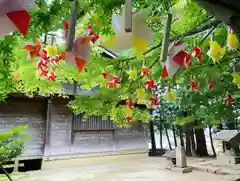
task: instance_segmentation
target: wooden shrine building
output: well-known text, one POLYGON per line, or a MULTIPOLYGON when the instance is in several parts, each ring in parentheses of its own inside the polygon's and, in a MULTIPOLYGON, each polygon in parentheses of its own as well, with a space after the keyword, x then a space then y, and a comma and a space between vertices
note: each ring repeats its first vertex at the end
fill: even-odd
POLYGON ((218 155, 217 156, 218 161, 222 164, 235 164, 240 163, 240 150, 239 146, 240 142, 240 132, 237 130, 221 130, 221 131, 217 133, 217 135, 213 138, 216 140, 222 141, 223 149, 223 153, 218 155))
MULTIPOLYGON (((148 141, 146 129, 140 124, 137 125, 132 128, 118 128, 110 119, 104 120, 100 117, 96 116, 92 116, 88 120, 84 120, 82 115, 74 115, 67 105, 69 100, 65 98, 57 97, 47 98, 49 97, 35 96, 32 98, 27 97, 19 93, 14 93, 9 95, 5 103, 0 103, 0 130, 3 131, 8 129, 12 125, 28 125, 28 129, 27 134, 31 136, 21 157, 17 158, 15 162, 15 167, 18 167, 18 161, 23 162, 30 163, 31 160, 40 160, 43 169, 44 165, 54 160, 65 159, 75 159, 81 157, 131 153, 144 152, 148 152, 148 141)), ((92 92, 86 91, 85 92, 75 85, 74 88, 75 95, 88 94, 92 94, 92 92)), ((71 85, 63 85, 64 88, 68 95, 72 93, 71 85)), ((97 91, 98 87, 92 91, 97 91)))

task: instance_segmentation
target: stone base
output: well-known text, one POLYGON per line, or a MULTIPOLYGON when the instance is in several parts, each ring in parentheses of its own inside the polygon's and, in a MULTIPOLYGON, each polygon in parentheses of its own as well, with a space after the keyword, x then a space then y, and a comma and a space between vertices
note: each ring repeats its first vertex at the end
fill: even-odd
POLYGON ((187 173, 192 172, 193 168, 192 170, 192 167, 190 167, 180 168, 175 166, 173 167, 167 167, 166 169, 170 170, 171 171, 183 173, 187 173))
POLYGON ((187 164, 185 152, 185 148, 181 146, 177 146, 176 149, 176 166, 180 168, 184 168, 187 167, 187 164))

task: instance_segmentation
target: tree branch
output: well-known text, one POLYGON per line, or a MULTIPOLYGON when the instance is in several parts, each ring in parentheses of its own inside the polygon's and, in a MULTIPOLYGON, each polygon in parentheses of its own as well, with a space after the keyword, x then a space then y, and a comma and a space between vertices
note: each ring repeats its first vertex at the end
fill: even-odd
POLYGON ((0 168, 4 173, 10 181, 13 181, 11 177, 2 165, 0 165, 0 168))

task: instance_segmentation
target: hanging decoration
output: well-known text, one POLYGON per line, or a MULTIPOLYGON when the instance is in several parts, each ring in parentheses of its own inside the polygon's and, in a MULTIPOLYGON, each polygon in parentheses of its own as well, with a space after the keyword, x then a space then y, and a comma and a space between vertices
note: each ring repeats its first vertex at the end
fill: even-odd
POLYGON ((152 95, 149 100, 151 101, 150 104, 152 106, 159 106, 158 97, 157 95, 152 95))
POLYGON ((48 52, 45 50, 43 50, 42 53, 42 55, 38 57, 37 67, 39 72, 40 77, 45 77, 49 80, 51 80, 55 81, 57 77, 56 76, 54 72, 54 68, 59 64, 60 60, 64 59, 63 58, 62 56, 56 56, 58 55, 52 56, 48 56, 48 52))
POLYGON ((168 89, 167 93, 163 96, 163 99, 169 101, 175 101, 177 98, 174 93, 171 89, 168 89))
POLYGON ((240 85, 240 75, 236 73, 232 73, 233 81, 231 81, 235 84, 240 85))
POLYGON ((134 108, 134 104, 132 100, 133 99, 127 99, 126 102, 126 106, 128 106, 130 108, 134 108))
POLYGON ((238 47, 239 42, 237 37, 234 33, 232 29, 229 27, 228 30, 227 42, 227 46, 230 51, 236 51, 238 47))
POLYGON ((233 103, 233 97, 228 93, 227 92, 227 97, 226 104, 228 105, 232 105, 233 103))
POLYGON ((45 49, 47 52, 47 56, 49 57, 56 56, 58 52, 57 47, 56 45, 47 45, 45 49))
POLYGON ((135 70, 131 70, 127 71, 127 73, 129 77, 130 80, 136 80, 138 75, 138 74, 137 70, 133 69, 135 70))
POLYGON ((39 41, 38 40, 34 40, 32 44, 28 44, 24 45, 24 50, 27 50, 29 52, 28 57, 29 60, 33 60, 34 57, 42 56, 45 54, 42 52, 40 52, 41 48, 41 45, 39 41))
POLYGON ((42 48, 40 42, 34 39, 33 44, 26 44, 23 48, 29 52, 28 57, 29 60, 34 60, 34 58, 38 58, 37 65, 37 69, 40 77, 45 77, 49 80, 56 80, 56 77, 54 73, 54 67, 58 65, 61 59, 62 60, 64 58, 62 55, 58 56, 57 53, 57 47, 52 45, 48 45, 45 49, 40 49, 42 48))
POLYGON ((95 33, 93 30, 92 26, 88 25, 88 34, 86 35, 91 36, 93 36, 93 39, 91 40, 93 44, 94 43, 99 39, 99 34, 95 33))
POLYGON ((193 79, 190 83, 190 87, 192 91, 199 91, 200 90, 200 86, 199 82, 198 82, 194 80, 193 79))
POLYGON ((126 119, 128 123, 132 121, 133 120, 132 109, 130 107, 126 106, 125 109, 125 119, 126 119))
POLYGON ((163 66, 162 74, 161 76, 162 78, 171 77, 177 72, 180 67, 187 67, 191 65, 191 54, 190 54, 185 51, 186 45, 179 42, 176 43, 174 42, 169 46, 167 59, 163 66))
POLYGON ((126 32, 125 29, 125 13, 123 16, 115 15, 112 16, 112 26, 115 33, 115 35, 111 37, 108 41, 104 42, 104 46, 113 52, 116 53, 133 48, 135 49, 135 53, 137 57, 138 57, 142 56, 144 52, 148 49, 148 47, 153 41, 153 39, 154 35, 152 30, 148 26, 146 22, 146 21, 148 17, 148 9, 144 9, 144 10, 137 12, 132 15, 132 25, 131 32, 126 32))
POLYGON ((67 21, 64 21, 64 31, 63 29, 64 33, 64 39, 67 40, 68 34, 68 32, 69 26, 67 21))
POLYGON ((212 89, 213 87, 213 80, 209 80, 208 85, 208 89, 212 89))
POLYGON ((21 77, 19 70, 16 70, 16 71, 12 73, 12 75, 15 81, 20 81, 21 77))
POLYGON ((107 87, 110 88, 116 88, 118 84, 119 85, 121 82, 121 80, 119 76, 112 76, 107 72, 103 71, 105 72, 102 72, 102 74, 103 78, 107 80, 107 87))
POLYGON ((112 76, 114 77, 109 77, 108 83, 107 84, 109 88, 116 88, 118 84, 119 85, 121 82, 121 81, 120 77, 116 76, 112 76))
POLYGON ((99 37, 99 35, 94 35, 86 36, 88 35, 83 35, 73 40, 72 51, 66 51, 65 54, 67 62, 73 65, 76 65, 79 72, 81 72, 90 58, 91 47, 90 46, 90 42, 94 43, 99 37))
POLYGON ((27 10, 31 9, 35 9, 36 7, 34 0, 24 0, 26 1, 18 0, 1 0, 0 3, 0 10, 2 14, 1 13, 0 20, 1 27, 0 30, 0 36, 2 36, 10 33, 16 30, 20 32, 23 36, 26 36, 27 34, 30 21, 30 15, 27 10))
POLYGON ((133 120, 132 109, 134 108, 134 104, 132 100, 133 99, 127 99, 126 102, 125 113, 125 117, 128 122, 131 122, 133 120))
POLYGON ((76 17, 76 9, 78 8, 78 4, 76 0, 74 0, 72 6, 72 11, 70 19, 70 23, 66 22, 64 22, 64 37, 66 38, 67 42, 67 46, 65 54, 65 58, 67 62, 73 65, 77 66, 78 71, 81 72, 85 66, 85 64, 89 61, 90 57, 91 48, 90 46, 90 42, 94 43, 99 37, 99 35, 95 34, 92 30, 91 26, 88 26, 88 32, 86 35, 82 35, 78 37, 75 37, 76 17))
POLYGON ((151 76, 150 71, 148 67, 142 67, 140 73, 141 71, 141 76, 147 76, 145 77, 150 76, 151 76))
POLYGON ((207 51, 207 55, 213 60, 214 64, 217 62, 217 63, 221 63, 219 62, 221 58, 225 55, 226 51, 226 47, 224 47, 226 46, 222 47, 215 41, 210 41, 209 44, 210 44, 210 48, 208 52, 207 51))
POLYGON ((137 89, 136 92, 137 97, 138 101, 144 101, 146 97, 146 93, 144 88, 139 88, 141 89, 137 89))
POLYGON ((193 51, 192 56, 195 57, 195 58, 199 64, 200 63, 202 62, 203 54, 202 49, 199 47, 195 46, 193 49, 193 51))
POLYGON ((101 73, 104 79, 108 78, 109 74, 108 73, 104 71, 104 72, 101 73))
POLYGON ((145 84, 148 91, 148 92, 152 92, 157 86, 155 84, 154 80, 150 79, 146 81, 145 84))

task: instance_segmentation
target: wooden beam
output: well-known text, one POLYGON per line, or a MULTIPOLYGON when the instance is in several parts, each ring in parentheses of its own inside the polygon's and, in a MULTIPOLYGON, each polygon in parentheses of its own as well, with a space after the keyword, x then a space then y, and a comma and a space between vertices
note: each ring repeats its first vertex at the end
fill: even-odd
POLYGON ((125 30, 127 33, 132 32, 132 0, 125 0, 125 30))
POLYGON ((77 16, 77 0, 74 0, 72 3, 72 10, 69 23, 68 35, 67 40, 67 46, 66 50, 69 52, 73 51, 72 50, 73 43, 75 36, 75 31, 77 16))
POLYGON ((165 26, 163 39, 161 53, 160 61, 163 62, 165 62, 167 58, 168 53, 169 41, 171 26, 172 18, 172 14, 170 13, 168 13, 167 20, 165 26))

